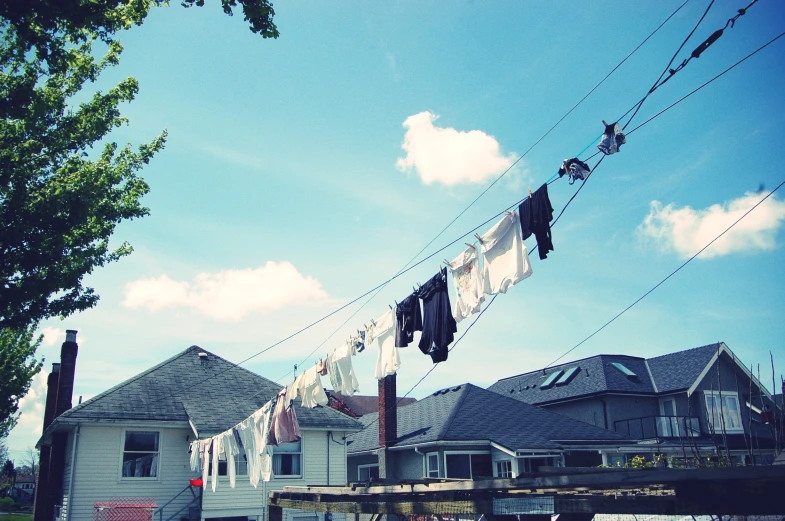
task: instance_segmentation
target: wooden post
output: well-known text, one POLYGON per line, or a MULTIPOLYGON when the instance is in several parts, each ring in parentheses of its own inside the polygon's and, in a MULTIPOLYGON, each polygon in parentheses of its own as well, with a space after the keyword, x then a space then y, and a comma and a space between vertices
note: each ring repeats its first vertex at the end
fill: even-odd
POLYGON ((268 501, 267 510, 267 521, 283 521, 283 508, 279 506, 270 505, 268 501))

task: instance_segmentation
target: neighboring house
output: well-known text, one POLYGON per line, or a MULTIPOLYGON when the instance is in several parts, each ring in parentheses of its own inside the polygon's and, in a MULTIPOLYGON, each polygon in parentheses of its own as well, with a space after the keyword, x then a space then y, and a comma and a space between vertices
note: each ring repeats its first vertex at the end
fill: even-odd
MULTIPOLYGON (((723 342, 647 359, 622 355, 599 355, 503 379, 490 386, 489 390, 526 403, 539 406, 653 444, 658 452, 678 446, 685 448, 681 457, 693 458, 693 448, 702 454, 728 451, 735 464, 769 463, 773 460, 775 448, 773 422, 775 409, 771 394, 723 342)), ((779 419, 783 411, 776 410, 779 419)))
POLYGON ((13 485, 8 495, 13 498, 15 502, 21 505, 30 505, 33 501, 35 493, 35 476, 29 475, 17 475, 13 485))
MULTIPOLYGON (((397 408, 397 415, 389 415, 380 422, 378 412, 360 418, 366 429, 348 437, 348 472, 350 481, 364 481, 379 477, 403 479, 444 478, 517 477, 520 473, 533 471, 540 466, 596 466, 603 463, 603 454, 617 454, 621 451, 642 451, 637 442, 626 436, 569 417, 518 401, 467 383, 438 391, 419 401, 397 408)), ((386 397, 380 385, 381 402, 392 404, 389 410, 394 411, 395 396, 386 397)))
MULTIPOLYGON (((189 443, 197 438, 206 438, 224 431, 245 419, 279 392, 281 386, 198 347, 193 346, 136 376, 56 416, 45 429, 40 445, 51 448, 48 493, 38 495, 52 500, 52 518, 38 512, 40 505, 36 505, 35 521, 49 521, 60 512, 60 520, 92 520, 96 507, 113 508, 122 502, 154 505, 163 512, 156 512, 155 519, 262 519, 265 513, 266 493, 290 485, 347 483, 345 435, 362 428, 358 421, 329 407, 305 408, 295 405, 302 434, 302 441, 276 447, 273 459, 274 479, 255 488, 249 483, 244 455, 236 461, 236 488, 230 488, 225 461, 219 464, 219 481, 216 493, 208 486, 199 502, 199 487, 191 488, 188 480, 202 476, 190 469, 189 443), (57 446, 65 449, 62 468, 57 466, 57 446)), ((64 344, 64 351, 77 348, 74 340, 64 344)), ((58 370, 62 374, 69 356, 65 356, 58 370)))

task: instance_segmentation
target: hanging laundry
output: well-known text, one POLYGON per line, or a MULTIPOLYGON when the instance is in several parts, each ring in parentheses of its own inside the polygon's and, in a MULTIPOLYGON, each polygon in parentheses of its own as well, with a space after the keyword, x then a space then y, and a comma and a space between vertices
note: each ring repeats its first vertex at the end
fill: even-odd
POLYGON ((275 405, 272 400, 264 405, 258 412, 255 418, 255 434, 257 437, 256 441, 255 462, 257 473, 256 481, 261 480, 267 482, 271 480, 273 449, 269 441, 272 424, 272 413, 275 405))
POLYGON ((326 405, 329 401, 321 383, 320 373, 316 365, 304 372, 298 380, 298 391, 301 398, 303 407, 314 408, 318 405, 326 405))
POLYGON ((395 345, 395 337, 396 323, 394 311, 390 309, 368 327, 366 339, 370 344, 377 339, 379 350, 377 356, 377 360, 375 372, 375 376, 377 380, 389 375, 395 374, 400 367, 400 357, 398 349, 395 345))
POLYGON ((219 456, 222 450, 222 435, 217 435, 212 438, 212 466, 210 474, 211 480, 212 491, 215 493, 218 479, 219 465, 219 456))
POLYGON ((519 207, 520 224, 524 241, 533 234, 535 235, 537 242, 539 257, 542 260, 547 258, 547 253, 554 250, 551 233, 550 224, 553 218, 553 209, 548 194, 547 184, 544 184, 533 193, 531 197, 526 199, 519 207))
POLYGON ((589 175, 591 171, 588 165, 577 158, 573 158, 571 159, 565 159, 558 172, 560 177, 568 175, 570 185, 574 184, 575 180, 585 180, 589 175))
POLYGON ((199 440, 194 440, 196 441, 191 442, 189 447, 190 459, 190 467, 192 471, 196 471, 200 469, 200 461, 199 444, 199 440))
POLYGON ((611 155, 618 152, 621 146, 626 143, 626 139, 618 122, 613 123, 609 125, 603 121, 605 128, 603 136, 600 143, 597 147, 604 155, 611 155))
POLYGON ((200 443, 199 450, 202 469, 202 477, 203 489, 206 489, 208 481, 209 469, 209 463, 210 449, 212 446, 212 439, 204 439, 199 442, 200 443))
POLYGON ((481 237, 481 244, 484 260, 483 274, 484 284, 484 293, 491 295, 505 292, 512 286, 529 277, 532 273, 527 251, 521 237, 520 228, 520 218, 518 212, 514 211, 506 215, 495 225, 481 237))
POLYGON ((441 268, 438 273, 421 286, 419 296, 423 301, 423 328, 418 347, 424 353, 430 355, 434 363, 445 361, 448 355, 448 346, 454 339, 454 334, 457 330, 456 322, 452 314, 446 281, 447 273, 446 268, 441 268))
POLYGON ((452 315, 458 323, 464 318, 480 311, 484 298, 483 292, 484 284, 484 277, 480 269, 479 258, 476 248, 469 247, 452 261, 448 263, 451 273, 456 292, 456 300, 452 315))
POLYGON ((300 382, 303 376, 301 375, 297 377, 296 376, 295 380, 286 387, 286 393, 285 399, 287 403, 291 403, 298 397, 300 388, 300 382))
POLYGON ((396 306, 396 320, 395 343, 395 347, 406 347, 413 341, 414 331, 422 331, 422 318, 419 297, 415 291, 396 306))
POLYGON ((285 443, 299 441, 301 437, 299 426, 296 416, 293 401, 286 399, 291 394, 286 387, 279 392, 272 414, 271 420, 271 426, 268 437, 268 443, 276 446, 281 443, 285 443))
POLYGON ((227 464, 227 472, 229 479, 231 488, 235 488, 236 480, 236 465, 235 458, 240 455, 240 450, 234 435, 233 429, 223 432, 223 442, 224 452, 226 456, 227 464))
POLYGON ((324 376, 328 374, 327 360, 319 360, 319 361, 316 365, 317 372, 321 375, 324 376))
POLYGON ((365 347, 366 335, 366 331, 362 330, 358 330, 358 334, 350 337, 350 342, 352 343, 355 353, 359 353, 364 351, 365 347))
POLYGON ((251 417, 247 418, 235 427, 237 433, 241 441, 243 450, 246 456, 248 476, 251 484, 256 488, 258 484, 259 474, 257 459, 255 428, 256 425, 253 414, 251 417))
POLYGON ((353 368, 352 358, 353 344, 345 343, 328 356, 329 370, 333 390, 345 396, 350 396, 359 391, 359 384, 353 368))

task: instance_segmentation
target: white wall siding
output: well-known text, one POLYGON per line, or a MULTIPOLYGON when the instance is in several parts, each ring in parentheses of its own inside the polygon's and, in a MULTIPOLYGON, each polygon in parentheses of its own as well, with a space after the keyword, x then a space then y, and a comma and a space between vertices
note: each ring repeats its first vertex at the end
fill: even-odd
MULTIPOLYGON (((185 488, 193 474, 190 469, 187 437, 191 432, 186 429, 153 428, 142 424, 133 429, 159 431, 159 458, 158 479, 141 481, 120 480, 124 427, 83 425, 78 439, 77 456, 73 487, 68 483, 65 490, 73 489, 70 521, 91 521, 93 517, 93 504, 97 501, 108 501, 115 498, 151 498, 160 507, 185 488)), ((171 514, 189 501, 191 494, 181 496, 171 514)), ((68 455, 66 481, 70 476, 70 454, 68 455)), ((72 439, 67 450, 71 451, 72 439)))
MULTIPOLYGON (((252 487, 247 476, 237 476, 235 489, 231 489, 228 477, 220 477, 215 493, 209 484, 203 499, 203 519, 223 517, 244 516, 263 518, 265 514, 267 493, 272 490, 281 490, 286 486, 321 485, 328 484, 327 454, 328 440, 328 431, 302 430, 302 470, 303 474, 301 478, 273 478, 269 483, 260 482, 257 488, 252 487)), ((344 432, 333 431, 329 447, 330 456, 329 485, 345 485, 347 482, 344 432)), ((284 521, 295 521, 296 517, 311 514, 286 510, 284 514, 284 521)), ((335 515, 333 521, 339 521, 335 515)))

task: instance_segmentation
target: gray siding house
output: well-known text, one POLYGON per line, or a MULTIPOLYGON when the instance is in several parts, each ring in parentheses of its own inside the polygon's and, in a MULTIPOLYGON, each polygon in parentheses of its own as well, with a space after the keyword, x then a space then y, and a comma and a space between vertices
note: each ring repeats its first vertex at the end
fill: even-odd
POLYGON ((438 391, 423 399, 407 405, 395 407, 395 396, 384 396, 389 386, 380 385, 380 409, 398 413, 385 415, 380 422, 378 413, 368 414, 360 418, 365 428, 348 439, 348 475, 350 481, 366 481, 380 477, 403 479, 444 478, 476 479, 483 477, 515 477, 522 473, 534 471, 538 466, 583 466, 607 453, 616 455, 620 450, 641 451, 637 441, 627 436, 492 392, 468 383, 438 391))
MULTIPOLYGON (((209 485, 202 495, 200 487, 190 487, 190 480, 202 475, 190 469, 189 443, 195 439, 206 438, 224 431, 245 419, 276 394, 281 386, 198 347, 193 346, 142 373, 74 407, 57 414, 46 427, 39 444, 48 453, 47 472, 39 486, 35 515, 36 521, 66 520, 83 521, 96 519, 95 514, 120 504, 143 505, 155 511, 155 519, 234 519, 262 519, 265 513, 266 493, 286 486, 313 483, 338 485, 347 483, 345 436, 362 428, 358 421, 329 407, 305 408, 295 405, 302 433, 302 441, 277 447, 273 460, 274 479, 254 489, 247 477, 247 468, 243 454, 236 463, 236 487, 230 488, 225 461, 219 464, 219 482, 215 493, 209 485)), ((73 352, 73 358, 65 357, 58 372, 76 359, 75 331, 73 341, 64 343, 64 351, 73 352)), ((70 395, 70 390, 65 388, 58 393, 70 395)), ((289 518, 297 513, 289 510, 289 518)))
MULTIPOLYGON (((694 453, 729 454, 734 464, 769 464, 775 456, 774 420, 782 422, 782 410, 776 407, 770 393, 727 346, 721 342, 648 359, 623 355, 599 355, 503 379, 490 386, 489 390, 525 403, 535 405, 651 444, 656 452, 671 452, 678 457, 678 448, 682 448, 682 458, 691 459, 694 453)), ((620 456, 605 463, 624 463, 626 457, 620 456)))

